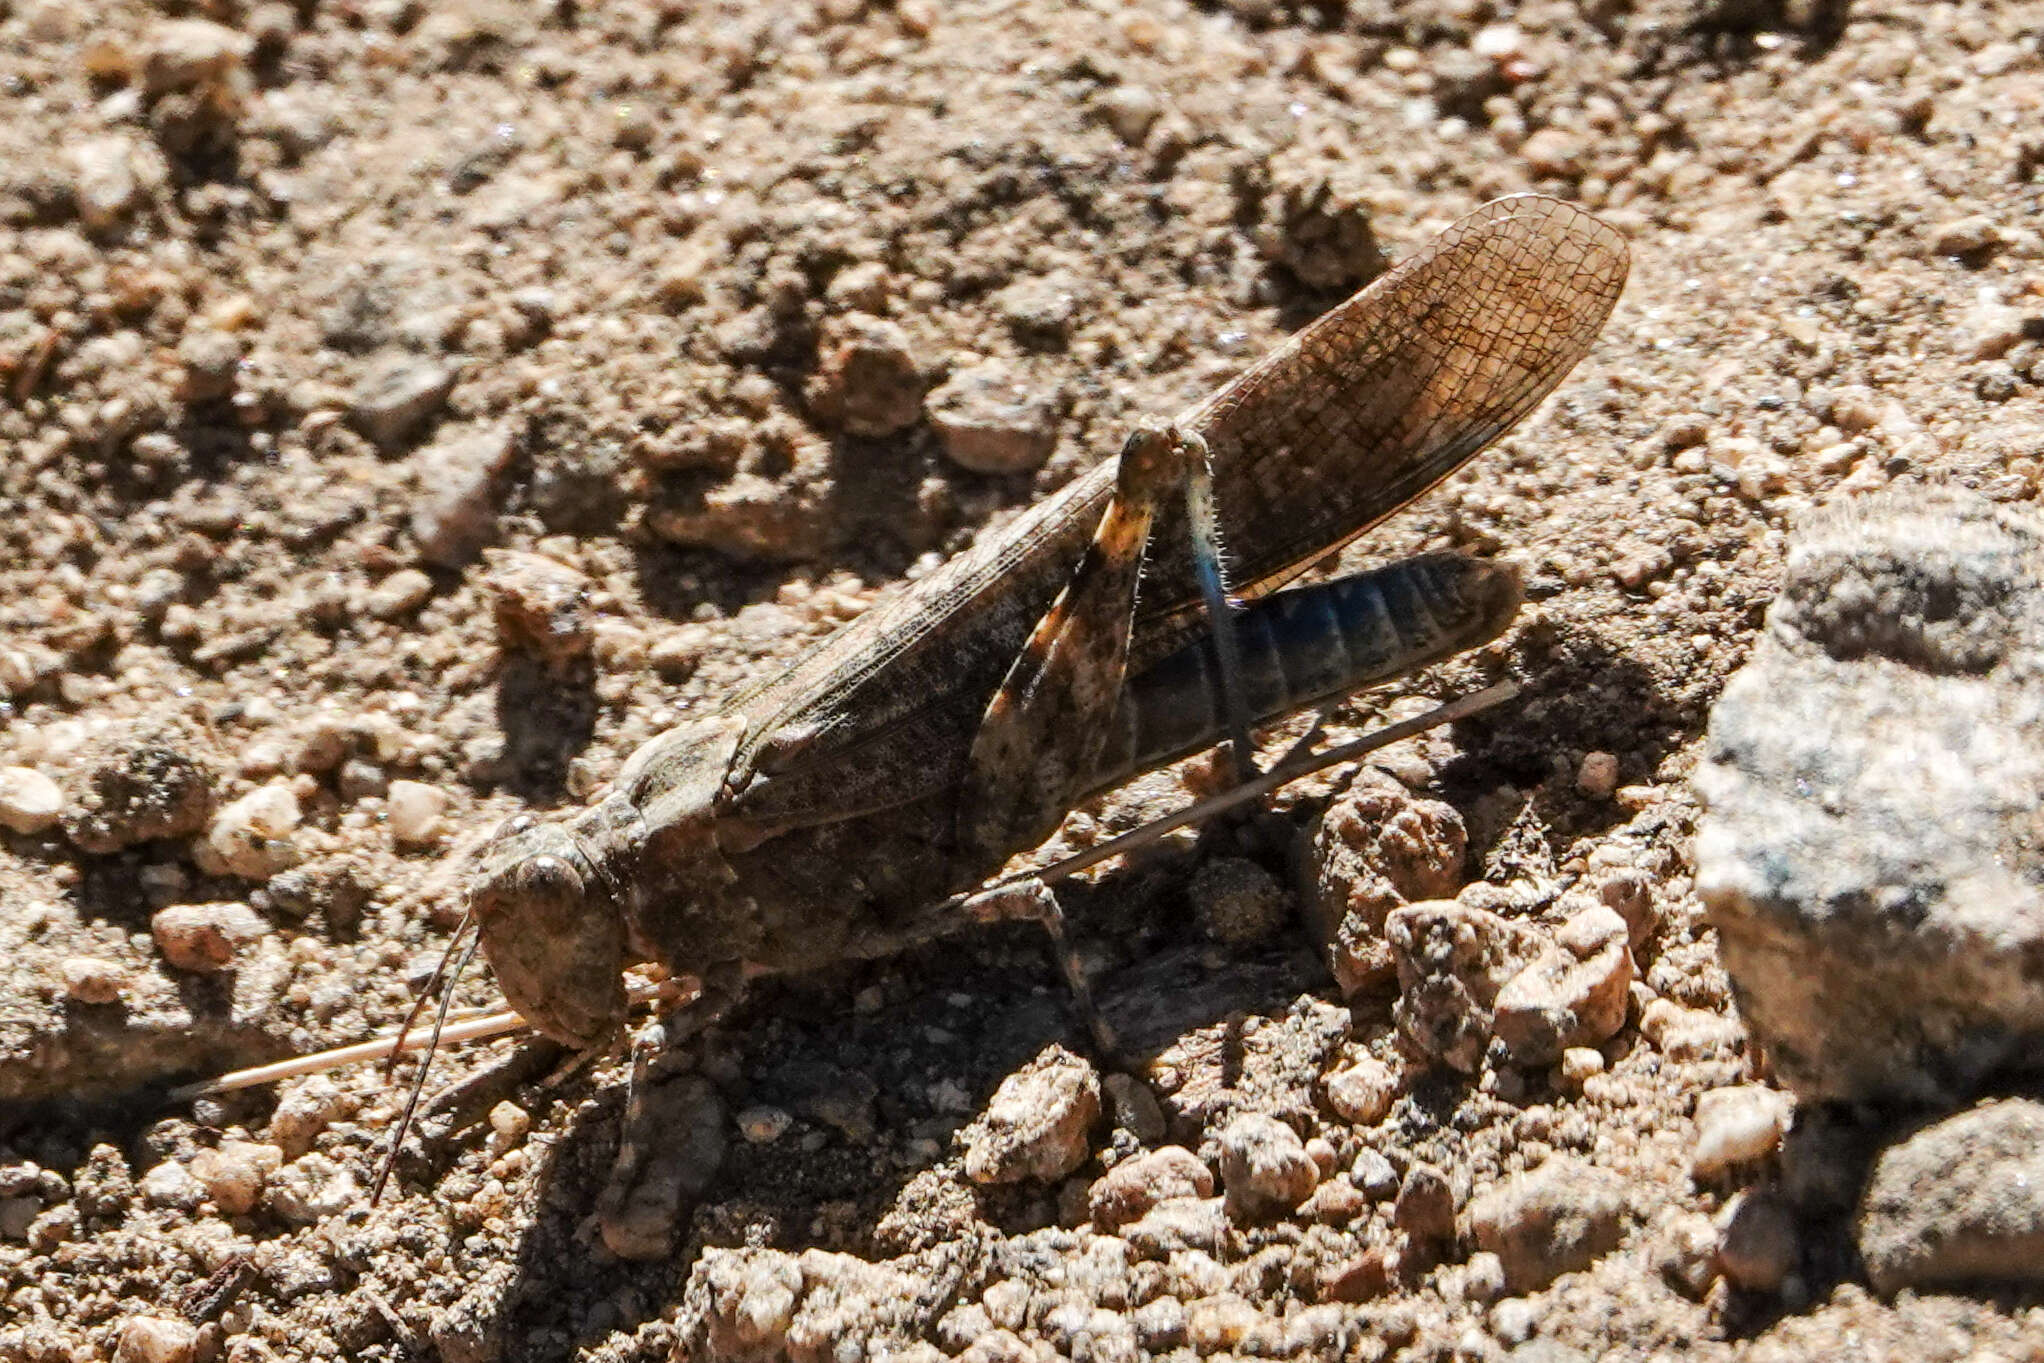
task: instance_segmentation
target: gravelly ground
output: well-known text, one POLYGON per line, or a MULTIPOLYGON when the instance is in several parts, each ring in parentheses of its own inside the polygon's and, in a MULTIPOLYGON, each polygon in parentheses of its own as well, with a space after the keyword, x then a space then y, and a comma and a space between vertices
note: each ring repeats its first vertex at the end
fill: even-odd
MULTIPOLYGON (((1109 1142, 1071 1185, 982 1190, 958 1174, 957 1130, 1050 1041, 1083 1044, 1043 943, 1017 926, 754 993, 705 1062, 732 1104, 794 1116, 778 1140, 740 1141, 670 1263, 612 1261, 589 1224, 623 1103, 617 1065, 542 1087, 401 1166, 401 1193, 372 1212, 362 1192, 399 1099, 371 1073, 180 1106, 162 1082, 356 1038, 398 1020, 454 922, 450 852, 517 810, 578 803, 644 738, 785 663, 840 620, 1110 452, 1134 416, 1176 410, 1478 201, 1533 188, 1582 201, 1629 236, 1633 279, 1599 346, 1538 415, 1348 558, 1450 546, 1518 556, 1534 601, 1506 645, 1418 680, 1433 695, 1508 671, 1529 688, 1513 712, 1386 759, 1468 825, 1468 878, 1562 889, 1619 866, 1649 875, 1656 921, 1634 993, 1722 1016, 1730 1005, 1689 881, 1687 776, 1710 702, 1751 645, 1796 514, 1830 493, 1937 478, 2031 501, 2044 447, 2039 4, 1281 5, 420 5, 394 0, 147 7, 15 1, 0 23, 0 762, 49 777, 73 817, 49 827, 17 787, 0 860, 0 1357, 185 1357, 183 1336, 134 1325, 243 1253, 250 1280, 191 1346, 230 1357, 648 1358, 736 1348, 716 1277, 796 1262, 706 1256, 706 1244, 914 1259, 805 1261, 843 1306, 828 1329, 951 1354, 1000 1325, 1023 1352, 1337 1352, 1365 1358, 2017 1358, 2044 1349, 2034 1298, 1868 1294, 1837 1225, 1803 1226, 1798 1267, 1771 1293, 1711 1283, 1708 1220, 1761 1171, 1692 1179, 1690 1112, 1700 1091, 1753 1077, 1732 1034, 1676 1046, 1626 1026, 1591 1082, 1487 1063, 1474 1077, 1405 1067, 1382 999, 1343 1005, 1296 929, 1244 954, 1203 945, 1184 910, 1202 857, 1245 852, 1279 879, 1327 780, 1280 801, 1288 822, 1103 877, 1077 914, 1105 994, 1180 1039, 1153 1075, 1176 1138, 1210 1156, 1222 1114, 1275 1109, 1348 1168, 1364 1149, 1443 1170, 1463 1222, 1423 1256, 1387 1200, 1245 1228, 1210 1254, 1124 1262, 1076 1227, 1109 1142), (1499 1180, 1559 1153, 1623 1180, 1619 1245, 1550 1288, 1498 1298, 1465 1214, 1499 1180), (586 578, 592 652, 553 668, 498 643, 513 562, 474 554, 482 543, 542 554, 586 578), (1023 395, 991 475, 946 453, 946 405, 981 382, 1023 395), (1385 1121, 1359 1128, 1315 1098, 1314 1076, 1366 1053, 1395 1064, 1407 1088, 1385 1121), (173 1169, 247 1139, 294 1160, 241 1215, 173 1169), (218 904, 225 972, 173 965, 152 913, 218 904), (112 766, 168 800, 104 837, 77 820, 94 773, 112 766), (251 845, 205 836, 207 810, 269 787, 298 810, 251 845), (1381 1252, 1395 1265, 1366 1302, 1336 1302, 1324 1270, 1381 1252), (1578 782, 1586 753, 1617 756, 1616 790, 1578 782), (1167 1298, 1187 1308, 1177 1333, 1137 1318, 1167 1298)), ((1128 822, 1183 793, 1168 776, 1086 813, 1066 835, 1128 822)), ((769 1319, 760 1348, 802 1343, 769 1319)))

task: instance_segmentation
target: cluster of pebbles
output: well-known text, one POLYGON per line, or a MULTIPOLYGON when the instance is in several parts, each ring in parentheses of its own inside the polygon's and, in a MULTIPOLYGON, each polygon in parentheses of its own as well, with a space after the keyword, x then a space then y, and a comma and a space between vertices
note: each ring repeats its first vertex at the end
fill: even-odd
MULTIPOLYGON (((934 6, 929 0, 425 5, 399 0, 13 0, 0 10, 0 595, 0 1358, 28 1363, 835 1357, 1332 1357, 1424 1363, 1580 1363, 1595 1356, 2020 1358, 2040 1349, 2037 1052, 2037 497, 2044 446, 2036 5, 1742 4, 1710 0, 934 6), (1414 683, 1447 693, 1508 668, 1530 685, 1505 722, 1431 735, 1294 790, 1246 829, 1078 887, 1077 936, 1135 1063, 1087 1055, 1039 941, 999 928, 824 981, 766 982, 689 1071, 641 1093, 664 1138, 607 1191, 628 1067, 546 1080, 535 1050, 449 1056, 457 1114, 430 1119, 379 1209, 366 1193, 403 1095, 365 1073, 301 1078, 274 1091, 170 1103, 164 1083, 349 1040, 400 1017, 454 922, 460 846, 515 810, 580 802, 646 736, 783 668, 809 641, 1111 451, 1135 415, 1175 412, 1463 210, 1525 188, 1577 199, 1629 236, 1638 268, 1594 355, 1532 421, 1362 547, 1379 556, 1449 546, 1525 557, 1530 606, 1509 643, 1414 683), (1982 495, 1850 502, 1847 494, 1940 479, 1982 495)), ((1079 843, 1212 782, 1196 762, 1071 817, 1079 843)))

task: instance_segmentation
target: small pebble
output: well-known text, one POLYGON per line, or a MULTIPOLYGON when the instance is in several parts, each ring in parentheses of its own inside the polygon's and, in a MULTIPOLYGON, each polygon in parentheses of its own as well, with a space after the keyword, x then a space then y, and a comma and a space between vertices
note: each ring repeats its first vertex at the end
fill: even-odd
POLYGON ((1101 1115, 1100 1082, 1092 1064, 1054 1044, 1023 1069, 1004 1079, 982 1115, 961 1132, 966 1176, 976 1183, 1007 1183, 1033 1179, 1049 1182, 1062 1179, 1077 1169, 1089 1155, 1088 1134, 1101 1115))
POLYGON ((1383 1153, 1371 1147, 1364 1147, 1356 1156, 1351 1165, 1350 1178, 1353 1183, 1375 1201, 1383 1201, 1396 1194, 1400 1181, 1395 1167, 1383 1153))
POLYGON ((359 1199, 361 1191, 352 1173, 323 1154, 309 1153, 284 1166, 270 1179, 268 1205, 282 1220, 294 1225, 308 1225, 343 1212, 359 1199))
POLYGON ((1475 1303, 1493 1302, 1503 1295, 1507 1287, 1502 1262, 1497 1255, 1486 1251, 1480 1251, 1470 1256, 1465 1266, 1462 1288, 1462 1300, 1475 1303))
POLYGON ((1597 894, 1600 902, 1620 915, 1626 924, 1628 944, 1636 948, 1649 941, 1659 926, 1650 879, 1643 873, 1628 866, 1608 871, 1597 883, 1597 894))
POLYGON ((317 1136, 333 1122, 353 1113, 357 1103, 324 1075, 313 1075, 296 1082, 282 1094, 267 1128, 268 1139, 282 1150, 287 1157, 296 1158, 309 1150, 317 1136))
POLYGON ((1469 1208, 1470 1225, 1481 1248, 1498 1255, 1514 1293, 1535 1292, 1563 1274, 1583 1269, 1616 1247, 1623 1235, 1627 1204, 1627 1185, 1623 1177, 1572 1156, 1554 1156, 1531 1171, 1511 1176, 1476 1199, 1469 1208))
POLYGON ((269 933, 269 926, 246 904, 230 901, 171 905, 152 915, 151 932, 161 956, 174 968, 200 973, 213 973, 231 966, 240 952, 269 933))
POLYGON ((302 818, 301 806, 291 784, 280 780, 260 787, 216 811, 207 834, 207 846, 229 873, 249 879, 265 879, 296 864, 301 857, 291 839, 302 818))
POLYGON ((1290 917, 1286 894, 1273 875, 1256 863, 1240 857, 1216 857, 1197 871, 1189 891, 1197 918, 1209 937, 1227 946, 1246 946, 1266 939, 1283 928, 1290 917))
POLYGON ((1590 960, 1610 946, 1629 942, 1629 928, 1624 918, 1615 910, 1599 902, 1579 909, 1562 922, 1556 930, 1555 942, 1581 960, 1590 960))
POLYGON ((190 1210, 199 1206, 207 1197, 206 1188, 177 1160, 166 1160, 146 1172, 137 1183, 137 1188, 143 1199, 150 1206, 190 1210))
POLYGON ((952 461, 973 472, 995 475, 1029 472, 1045 464, 1056 445, 1056 425, 1063 405, 1059 397, 1030 386, 1001 362, 991 361, 957 371, 925 397, 924 412, 952 461))
POLYGON ((1416 1241, 1425 1244, 1440 1244, 1452 1238, 1455 1230, 1455 1200, 1451 1183, 1443 1171, 1427 1163, 1415 1163, 1407 1171, 1400 1187, 1394 1207, 1394 1223, 1416 1241))
POLYGON ((506 1100, 498 1103, 492 1108, 489 1117, 490 1126, 495 1134, 506 1141, 515 1141, 524 1137, 529 1131, 531 1124, 531 1116, 525 1109, 513 1102, 506 1100))
POLYGON ((1560 1067, 1562 1077, 1567 1083, 1578 1086, 1588 1079, 1604 1072, 1607 1063, 1601 1051, 1593 1047, 1578 1046, 1566 1048, 1562 1055, 1560 1067))
POLYGON ((1680 1061, 1701 1060, 1728 1053, 1744 1042, 1744 1034, 1738 1022, 1706 1010, 1689 1008, 1665 998, 1654 998, 1640 1011, 1639 1030, 1658 1050, 1671 1059, 1680 1061))
POLYGON ((861 314, 851 314, 833 321, 820 345, 821 358, 810 400, 812 410, 853 436, 882 439, 908 429, 920 417, 925 385, 905 330, 896 323, 861 314))
POLYGON ((1089 1218, 1101 1229, 1112 1230, 1142 1217, 1161 1202, 1174 1198, 1208 1198, 1214 1191, 1213 1173, 1190 1151, 1178 1146, 1167 1146, 1123 1161, 1094 1182, 1088 1193, 1089 1218))
POLYGON ((1237 1218, 1251 1220, 1294 1210, 1310 1196, 1322 1175, 1294 1128, 1262 1113, 1244 1113, 1233 1118, 1219 1134, 1219 1162, 1229 1213, 1237 1218))
POLYGON ((0 767, 0 824, 19 834, 37 834, 55 825, 64 806, 63 792, 54 780, 34 768, 19 766, 0 767))
POLYGON ((793 1124, 793 1116, 786 1109, 763 1105, 744 1109, 737 1114, 736 1119, 741 1135, 749 1144, 768 1145, 781 1138, 793 1124))
POLYGON ((1319 1283, 1319 1300, 1327 1302, 1360 1303, 1381 1297, 1390 1289, 1392 1281, 1391 1260, 1384 1249, 1372 1248, 1350 1258, 1336 1262, 1324 1270, 1319 1283))
POLYGON ((1520 146, 1520 155, 1535 174, 1559 177, 1572 177, 1580 172, 1582 149, 1575 135, 1561 129, 1550 127, 1540 129, 1530 134, 1520 146))
POLYGON ((1372 1057, 1366 1056, 1328 1075, 1324 1082, 1327 1101, 1334 1110, 1346 1120, 1361 1126, 1374 1126, 1389 1114, 1398 1094, 1398 1077, 1389 1066, 1372 1057))
POLYGON ((496 537, 498 525, 497 489, 515 454, 515 444, 507 427, 492 427, 437 439, 412 455, 418 491, 409 522, 422 560, 441 567, 459 568, 496 537))
POLYGON ((1157 1098, 1147 1085, 1130 1075, 1117 1071, 1104 1075, 1102 1084, 1115 1126, 1131 1134, 1143 1146, 1155 1146, 1167 1136, 1168 1124, 1157 1098))
POLYGON ((1100 97, 1098 104, 1101 115, 1120 140, 1131 146, 1140 146, 1162 110, 1162 105, 1155 93, 1143 86, 1125 84, 1113 88, 1100 97))
POLYGON ((582 572, 545 555, 513 550, 487 550, 485 584, 491 595, 499 637, 507 648, 526 652, 552 668, 560 669, 591 652, 594 620, 588 604, 596 585, 582 572))
POLYGON ((1792 1212, 1776 1198, 1763 1193, 1743 1192, 1736 1196, 1721 1215, 1722 1230, 1716 1265, 1728 1281, 1751 1292, 1777 1292, 1800 1261, 1799 1233, 1792 1212))
POLYGON ((76 955, 65 957, 58 968, 67 997, 84 1004, 101 1005, 117 1002, 132 983, 126 970, 115 963, 96 957, 76 955))
POLYGON ((161 1316, 139 1315, 131 1317, 122 1325, 115 1353, 116 1363, 190 1363, 196 1356, 198 1328, 183 1319, 161 1316))
POLYGON ((1232 1239, 1225 1200, 1219 1197, 1202 1198, 1178 1197, 1166 1199, 1120 1230, 1121 1237, 1147 1258, 1163 1259, 1191 1251, 1211 1254, 1223 1248, 1232 1239))
POLYGON ((442 820, 447 804, 447 796, 438 786, 407 780, 397 780, 390 783, 387 799, 387 821, 394 839, 402 845, 417 846, 432 842, 440 833, 442 820))
POLYGON ((195 87, 214 86, 232 77, 243 65, 253 46, 251 40, 235 29, 205 19, 172 19, 155 23, 145 35, 140 64, 145 88, 153 95, 195 87))
POLYGON ((210 327, 197 327, 187 332, 179 342, 177 353, 182 369, 178 396, 187 403, 215 402, 228 396, 234 390, 243 353, 241 340, 233 333, 210 327))
POLYGON ((1937 255, 1970 256, 1987 252, 1999 244, 2003 238, 1995 222, 1984 215, 1974 214, 1946 221, 1933 228, 1931 236, 1933 250, 1937 255))
POLYGON ((397 352, 381 360, 364 376, 353 393, 347 414, 352 424, 377 445, 388 450, 401 445, 439 412, 458 377, 454 368, 409 352, 397 352))
POLYGON ((2022 309, 2002 302, 1990 293, 1982 298, 1960 316, 1958 331, 1965 339, 1963 350, 1974 359, 1983 360, 1997 359, 2006 354, 2024 339, 2030 321, 2022 309))
POLYGON ((1495 995, 1492 1026, 1516 1063, 1537 1068, 1557 1062, 1567 1048, 1596 1045, 1615 1035, 1625 1022, 1633 973, 1625 922, 1615 911, 1595 903, 1561 925, 1556 946, 1510 978, 1495 995))
POLYGON ((1519 55, 1524 47, 1524 33, 1518 26, 1508 23, 1498 23, 1485 26, 1476 32, 1470 42, 1470 50, 1478 55, 1494 61, 1502 61, 1519 55))
POLYGON ((73 195, 80 218, 88 230, 97 232, 112 229, 137 210, 143 202, 142 188, 135 169, 141 150, 128 138, 116 135, 83 139, 69 152, 74 175, 73 195))
POLYGON ((1692 1171, 1697 1178, 1709 1178, 1731 1167, 1770 1157, 1779 1147, 1789 1121, 1792 1103, 1787 1095, 1760 1085, 1741 1085, 1707 1091, 1698 1098, 1696 1113, 1696 1136, 1691 1157, 1692 1171))
POLYGON ((1576 779, 1577 788, 1583 794, 1593 799, 1607 799, 1616 791, 1619 781, 1619 761, 1615 754, 1602 751, 1586 753, 1580 764, 1576 779))
POLYGON ((282 1151, 278 1146, 226 1139, 217 1149, 200 1150, 192 1157, 189 1167, 191 1176, 205 1188, 206 1194, 221 1212, 231 1216, 250 1213, 260 1201, 268 1175, 282 1166, 282 1151))
POLYGON ((429 600, 433 591, 432 579, 420 569, 404 568, 387 575, 368 594, 363 606, 369 615, 379 619, 393 619, 415 611, 429 600))
POLYGON ((1677 1213, 1660 1227, 1652 1252, 1652 1261, 1663 1279, 1692 1300, 1703 1300, 1718 1277, 1717 1250, 1720 1232, 1711 1218, 1699 1211, 1677 1213))

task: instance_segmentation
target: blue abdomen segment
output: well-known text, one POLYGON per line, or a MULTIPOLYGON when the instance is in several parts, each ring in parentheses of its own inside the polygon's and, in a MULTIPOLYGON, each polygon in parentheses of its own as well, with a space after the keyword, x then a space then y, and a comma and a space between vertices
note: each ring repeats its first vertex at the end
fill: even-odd
MULTIPOLYGON (((1243 699, 1251 723, 1259 723, 1402 675, 1491 640, 1509 624, 1521 599, 1517 575, 1506 564, 1435 553, 1403 560, 1375 570, 1273 594, 1241 606, 1232 617, 1241 651, 1243 699)), ((1226 729, 1218 661, 1211 636, 1205 634, 1128 680, 1098 784, 1104 786, 1221 741, 1226 729)))

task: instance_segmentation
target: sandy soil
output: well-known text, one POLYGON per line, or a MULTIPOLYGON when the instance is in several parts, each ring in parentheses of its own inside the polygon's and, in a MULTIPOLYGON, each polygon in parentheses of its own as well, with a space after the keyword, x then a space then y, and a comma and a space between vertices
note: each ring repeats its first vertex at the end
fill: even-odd
MULTIPOLYGON (((1352 564, 1440 546, 1517 556, 1533 600, 1506 643, 1406 686, 1436 696, 1509 672, 1528 687, 1509 714, 1426 740, 1381 765, 1456 809, 1470 833, 1466 879, 1564 889, 1620 865, 1650 876, 1654 922, 1633 995, 1728 1018, 1728 991, 1690 886, 1688 774, 1712 699, 1749 650, 1798 512, 1835 492, 1936 478, 2030 501, 2044 450, 2044 236, 2038 232, 2043 5, 1690 0, 1500 3, 704 4, 0 3, 0 761, 55 782, 56 822, 18 773, 0 801, 0 1358, 638 1358, 737 1350, 705 1246, 842 1253, 843 1335, 933 1357, 1006 1325, 1020 1357, 1318 1353, 1370 1358, 2017 1358, 2044 1352, 2037 1298, 1870 1294, 1840 1224, 1804 1225, 1793 1270, 1759 1293, 1715 1277, 1711 1218, 1766 1170, 1690 1176, 1696 1096, 1755 1076, 1734 1031, 1675 1047, 1625 1027, 1590 1080, 1485 1063, 1469 1076, 1400 1059, 1385 998, 1344 1003, 1296 926, 1242 952, 1203 943, 1187 909, 1202 864, 1247 855, 1281 884, 1330 778, 1280 800, 1278 816, 1102 875, 1075 914, 1100 990, 1177 1037, 1156 1082, 1173 1137, 1210 1156, 1221 1110, 1275 1106, 1344 1171, 1364 1150, 1442 1171, 1458 1215, 1506 1176, 1568 1154, 1623 1180, 1618 1245, 1550 1287, 1502 1294, 1463 1221, 1364 1291, 1320 1269, 1415 1241, 1388 1199, 1253 1225, 1202 1258, 1100 1268, 1083 1196, 1144 1124, 1131 1118, 1066 1182, 985 1189, 960 1175, 961 1127, 1049 1043, 1085 1048, 1049 951, 1021 925, 754 991, 702 1060, 743 1127, 671 1261, 629 1265, 605 1253, 590 1218, 617 1140, 623 1067, 504 1085, 488 1121, 434 1123, 380 1208, 363 1193, 402 1097, 370 1071, 179 1104, 169 1082, 361 1037, 400 1018, 458 915, 458 849, 514 812, 580 804, 643 739, 780 667, 840 621, 1110 453, 1134 417, 1176 410, 1481 200, 1532 188, 1582 201, 1631 239, 1632 283, 1594 353, 1526 425, 1347 557, 1352 564), (988 474, 947 453, 942 418, 974 374, 1022 396, 988 474), (1404 1076, 1392 1114, 1361 1128, 1316 1099, 1315 1075, 1368 1052, 1404 1076), (538 553, 575 574, 587 613, 550 663, 544 592, 487 547, 538 553), (896 1259, 896 1301, 856 1266, 896 1259), (1615 755, 1616 782, 1581 779, 1590 753, 1615 755)), ((1078 841, 1183 797, 1170 775, 1075 817, 1078 841)), ((450 1079, 497 1064, 503 1042, 451 1057, 450 1079)))

